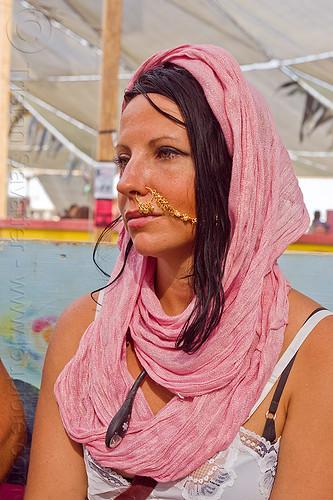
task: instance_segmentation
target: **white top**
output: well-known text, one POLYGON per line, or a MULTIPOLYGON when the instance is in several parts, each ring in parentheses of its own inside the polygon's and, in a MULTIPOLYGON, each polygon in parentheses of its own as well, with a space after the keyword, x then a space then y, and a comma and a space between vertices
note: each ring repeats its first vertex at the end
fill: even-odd
MULTIPOLYGON (((158 483, 147 499, 172 500, 242 500, 258 500, 269 499, 273 485, 277 467, 280 438, 273 444, 245 428, 241 427, 234 440, 227 449, 218 453, 195 471, 182 480, 165 483, 158 483)), ((88 480, 88 489, 87 496, 88 500, 112 500, 130 486, 130 482, 109 468, 103 467, 94 460, 86 448, 84 446, 84 458, 88 480)), ((326 310, 320 310, 312 315, 301 328, 277 364, 259 399, 250 414, 254 412, 267 395, 282 372, 314 327, 325 317, 333 314, 326 310)))

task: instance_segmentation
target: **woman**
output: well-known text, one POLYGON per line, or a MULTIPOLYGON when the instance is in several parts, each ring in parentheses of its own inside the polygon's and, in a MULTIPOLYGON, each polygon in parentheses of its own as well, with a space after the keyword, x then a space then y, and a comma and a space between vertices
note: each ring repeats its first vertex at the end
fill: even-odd
POLYGON ((116 151, 121 176, 118 185, 120 213, 125 227, 119 238, 120 255, 98 313, 90 296, 81 297, 68 307, 59 320, 47 353, 37 414, 26 499, 53 498, 73 499, 149 498, 280 499, 333 498, 332 462, 333 458, 333 434, 329 421, 333 405, 330 379, 333 375, 332 316, 312 300, 291 289, 275 260, 307 229, 309 221, 291 163, 262 96, 245 80, 234 58, 220 47, 184 45, 155 55, 143 64, 132 78, 125 96, 116 151), (134 380, 138 380, 130 394, 133 404, 131 417, 127 397, 134 380))

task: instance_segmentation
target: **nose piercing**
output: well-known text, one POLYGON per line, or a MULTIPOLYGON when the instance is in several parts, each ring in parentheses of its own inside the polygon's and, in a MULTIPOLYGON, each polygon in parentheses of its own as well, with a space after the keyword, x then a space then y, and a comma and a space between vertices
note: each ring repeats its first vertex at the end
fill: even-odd
MULTIPOLYGON (((153 212, 154 208, 152 204, 152 200, 154 199, 154 195, 153 192, 149 202, 140 202, 137 196, 138 194, 138 192, 135 193, 135 198, 138 204, 138 209, 139 213, 144 214, 149 214, 149 212, 153 212)), ((149 188, 145 188, 148 189, 151 191, 149 188)))
MULTIPOLYGON (((151 201, 152 203, 153 198, 155 198, 156 203, 158 207, 161 207, 163 211, 167 211, 168 212, 170 216, 179 218, 184 222, 190 221, 193 225, 197 223, 197 218, 193 218, 187 215, 182 213, 175 209, 169 204, 168 200, 155 190, 146 186, 146 189, 150 191, 152 193, 152 197, 149 203, 152 207, 151 201)), ((140 208, 139 206, 139 210, 140 212, 140 208)))

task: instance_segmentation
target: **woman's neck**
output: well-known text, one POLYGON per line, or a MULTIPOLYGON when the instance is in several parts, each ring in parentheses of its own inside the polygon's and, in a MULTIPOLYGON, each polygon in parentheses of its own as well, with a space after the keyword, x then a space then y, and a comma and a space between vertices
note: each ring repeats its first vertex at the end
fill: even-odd
POLYGON ((176 268, 164 259, 157 259, 155 279, 155 292, 165 313, 170 316, 174 316, 183 312, 193 299, 194 295, 192 283, 193 283, 193 277, 188 277, 191 272, 188 262, 180 264, 176 268))

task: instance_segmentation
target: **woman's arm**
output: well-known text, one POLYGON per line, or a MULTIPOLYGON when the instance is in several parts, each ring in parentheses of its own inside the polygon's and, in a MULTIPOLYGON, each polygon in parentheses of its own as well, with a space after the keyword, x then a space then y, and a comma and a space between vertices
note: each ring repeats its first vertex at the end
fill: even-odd
POLYGON ((36 412, 28 477, 25 500, 81 500, 86 499, 87 481, 82 453, 82 446, 72 441, 64 430, 53 390, 55 382, 60 372, 76 352, 81 337, 89 324, 93 321, 96 305, 89 295, 85 295, 74 301, 64 310, 57 323, 53 332, 45 360, 40 393, 36 412))
POLYGON ((330 316, 321 321, 302 346, 297 355, 292 371, 290 397, 286 422, 281 439, 277 473, 270 500, 326 500, 333 499, 333 353, 333 317, 330 316))
POLYGON ((26 437, 26 425, 24 412, 22 403, 14 384, 0 359, 0 393, 1 397, 0 404, 0 485, 10 471, 15 460, 24 448, 26 437))

